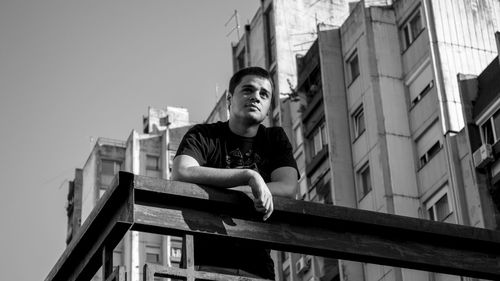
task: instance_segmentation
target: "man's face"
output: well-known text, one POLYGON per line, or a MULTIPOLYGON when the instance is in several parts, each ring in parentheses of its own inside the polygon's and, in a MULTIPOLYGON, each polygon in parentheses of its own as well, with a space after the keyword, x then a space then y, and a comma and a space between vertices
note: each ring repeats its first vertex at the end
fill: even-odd
POLYGON ((239 84, 236 87, 233 94, 229 97, 230 109, 230 118, 232 118, 250 125, 259 124, 265 119, 270 107, 272 96, 272 87, 270 82, 268 79, 254 75, 248 75, 243 77, 239 84))

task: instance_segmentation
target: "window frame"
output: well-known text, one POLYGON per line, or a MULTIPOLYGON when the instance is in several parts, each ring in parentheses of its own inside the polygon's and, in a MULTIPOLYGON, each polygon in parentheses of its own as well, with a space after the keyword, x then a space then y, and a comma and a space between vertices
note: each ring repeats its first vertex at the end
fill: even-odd
POLYGON ((432 89, 434 86, 434 79, 432 79, 421 91, 414 99, 410 101, 410 110, 414 108, 432 89))
POLYGON ((438 140, 432 144, 426 151, 423 155, 419 156, 419 169, 421 169, 431 161, 435 156, 439 154, 443 147, 441 140, 438 140))
POLYGON ((425 30, 426 26, 424 23, 422 15, 422 10, 419 4, 404 21, 399 28, 399 32, 401 40, 400 41, 402 45, 402 52, 405 52, 416 40, 420 35, 425 30), (420 19, 420 29, 416 33, 412 25, 417 17, 417 15, 420 19))
POLYGON ((360 201, 368 194, 373 190, 373 181, 372 181, 370 168, 369 161, 368 161, 362 165, 356 172, 356 193, 358 198, 358 202, 360 201), (368 189, 366 184, 368 182, 364 180, 367 178, 369 181, 369 187, 368 189), (363 174, 368 171, 368 177, 366 177, 363 174))
POLYGON ((328 145, 328 139, 325 120, 323 120, 316 125, 312 131, 311 136, 313 136, 309 138, 311 146, 311 159, 312 159, 318 155, 324 148, 324 147, 328 145))
POLYGON ((348 82, 349 87, 360 75, 360 71, 361 71, 359 62, 360 64, 359 56, 357 50, 358 49, 354 49, 348 57, 347 61, 346 59, 346 64, 348 71, 347 71, 349 79, 348 82), (353 62, 356 61, 356 66, 357 67, 353 68, 353 62), (355 74, 353 71, 355 68, 357 71, 355 74))
POLYGON ((276 48, 276 33, 274 29, 275 24, 274 10, 271 3, 264 13, 264 22, 266 45, 266 55, 267 65, 270 70, 276 61, 276 55, 277 57, 276 48))
POLYGON ((148 263, 158 264, 162 264, 162 255, 161 246, 153 245, 145 245, 144 251, 145 255, 145 261, 148 263), (148 255, 157 255, 158 259, 157 258, 157 262, 149 260, 148 257, 148 255))
POLYGON ((449 217, 454 215, 454 212, 450 195, 447 184, 445 184, 445 185, 428 199, 425 203, 426 217, 430 220, 440 222, 445 222, 449 217), (448 207, 448 212, 444 218, 440 220, 439 221, 437 209, 437 204, 441 199, 445 197, 446 196, 448 207), (432 208, 432 215, 429 210, 431 210, 432 208))
POLYGON ((366 124, 364 116, 364 107, 362 103, 353 113, 351 116, 352 121, 353 137, 353 141, 356 141, 366 130, 366 124), (361 128, 360 124, 364 125, 361 128))
POLYGON ((500 128, 500 108, 499 108, 479 126, 480 128, 480 135, 482 144, 488 144, 492 145, 500 141, 500 129, 497 132, 495 119, 498 120, 499 126, 498 124, 499 128, 500 128), (490 128, 491 132, 491 143, 488 139, 485 134, 485 129, 487 125, 490 128))

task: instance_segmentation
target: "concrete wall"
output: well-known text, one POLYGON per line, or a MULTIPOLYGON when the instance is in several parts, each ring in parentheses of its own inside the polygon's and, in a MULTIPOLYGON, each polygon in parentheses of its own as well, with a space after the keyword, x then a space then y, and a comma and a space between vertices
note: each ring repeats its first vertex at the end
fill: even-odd
POLYGON ((90 154, 88 159, 82 170, 82 218, 81 220, 83 224, 95 205, 95 198, 97 195, 96 189, 97 177, 97 165, 96 161, 97 155, 97 147, 95 147, 90 154))
POLYGON ((341 47, 340 30, 337 28, 321 24, 318 28, 318 40, 320 64, 323 84, 323 104, 328 135, 329 143, 328 142, 330 169, 332 184, 332 197, 334 204, 342 206, 352 207, 356 207, 356 198, 354 184, 354 176, 352 168, 351 139, 349 125, 344 77, 343 64, 344 60, 341 47))
POLYGON ((462 105, 456 81, 456 73, 478 74, 497 56, 497 48, 495 43, 494 32, 500 28, 498 21, 500 12, 500 3, 496 0, 473 1, 469 0, 424 0, 423 4, 429 28, 428 33, 433 42, 432 47, 436 75, 442 79, 442 84, 438 84, 438 93, 442 106, 444 125, 444 131, 452 130, 458 133, 464 126, 464 121, 462 117, 462 105))

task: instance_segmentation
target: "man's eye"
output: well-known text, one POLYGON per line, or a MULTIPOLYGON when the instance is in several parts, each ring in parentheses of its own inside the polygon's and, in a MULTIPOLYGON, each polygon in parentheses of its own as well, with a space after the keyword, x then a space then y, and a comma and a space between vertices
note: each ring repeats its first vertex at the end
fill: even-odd
POLYGON ((267 98, 265 99, 269 98, 269 93, 265 92, 260 92, 260 94, 262 98, 267 98))

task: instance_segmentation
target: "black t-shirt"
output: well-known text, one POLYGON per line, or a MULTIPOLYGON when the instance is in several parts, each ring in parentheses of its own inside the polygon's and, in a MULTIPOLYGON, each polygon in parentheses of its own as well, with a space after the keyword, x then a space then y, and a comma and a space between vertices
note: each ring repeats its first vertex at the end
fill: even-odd
MULTIPOLYGON (((297 165, 293 155, 292 147, 286 135, 281 127, 275 127, 267 128, 261 125, 256 136, 251 138, 242 137, 235 134, 229 129, 228 122, 216 122, 218 123, 196 125, 187 132, 180 144, 176 155, 187 155, 196 159, 201 166, 217 168, 246 168, 255 170, 262 176, 265 182, 271 182, 271 173, 276 169, 282 167, 294 167, 297 171, 297 165)), ((200 237, 195 237, 195 264, 200 265, 206 265, 230 268, 241 269, 268 279, 274 279, 274 265, 268 250, 256 246, 249 247, 236 243, 228 243, 200 237)))

